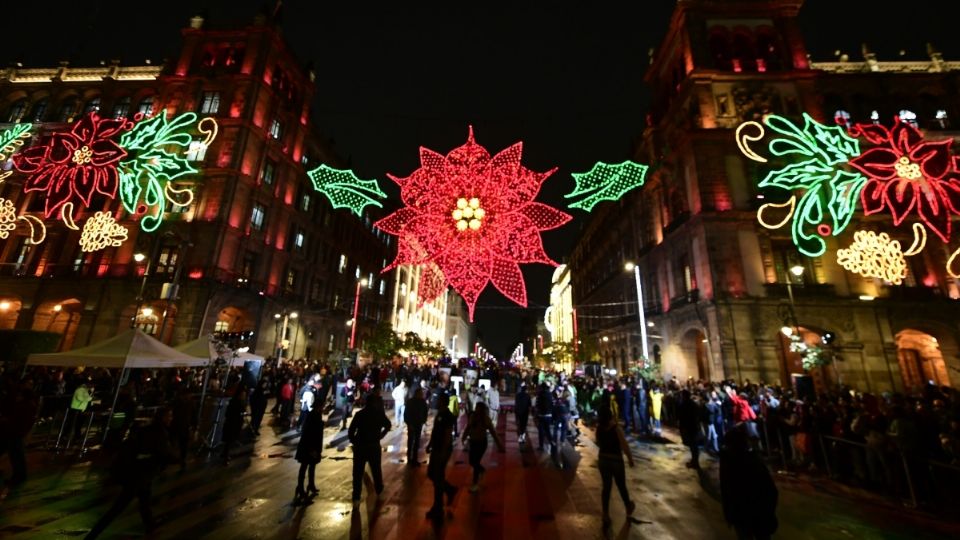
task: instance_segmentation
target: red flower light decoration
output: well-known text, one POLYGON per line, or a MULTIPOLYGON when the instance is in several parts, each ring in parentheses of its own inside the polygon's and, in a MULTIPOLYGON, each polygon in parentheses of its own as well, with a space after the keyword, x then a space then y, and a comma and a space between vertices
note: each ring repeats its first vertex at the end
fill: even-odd
POLYGON ((544 251, 540 232, 561 226, 571 219, 569 215, 545 204, 534 202, 542 184, 556 169, 543 173, 530 171, 521 165, 522 143, 517 143, 492 157, 487 150, 475 142, 471 126, 466 144, 444 156, 426 148, 420 148, 421 167, 407 178, 389 177, 400 186, 402 199, 406 206, 375 223, 378 228, 399 238, 397 258, 384 271, 400 265, 436 265, 446 281, 440 289, 430 280, 421 280, 420 302, 432 300, 449 285, 458 291, 468 305, 471 321, 478 297, 489 281, 509 299, 523 306, 527 303, 525 285, 519 264, 540 262, 557 266, 544 251))
POLYGON ((951 230, 950 214, 960 213, 960 184, 950 151, 952 139, 937 141, 925 141, 918 129, 896 118, 892 129, 876 124, 857 124, 851 130, 851 135, 863 137, 877 146, 850 160, 850 164, 869 178, 861 193, 861 200, 865 214, 870 215, 888 208, 893 218, 894 225, 900 225, 914 210, 922 221, 945 242, 949 241, 951 230))
POLYGON ((88 207, 95 191, 113 199, 118 189, 118 173, 115 165, 127 154, 112 138, 122 131, 130 128, 134 124, 124 119, 100 119, 96 112, 91 112, 76 123, 70 131, 54 133, 47 144, 34 146, 13 156, 14 165, 18 171, 31 174, 24 188, 24 192, 37 191, 46 192, 45 215, 48 219, 63 204, 77 200, 88 207))

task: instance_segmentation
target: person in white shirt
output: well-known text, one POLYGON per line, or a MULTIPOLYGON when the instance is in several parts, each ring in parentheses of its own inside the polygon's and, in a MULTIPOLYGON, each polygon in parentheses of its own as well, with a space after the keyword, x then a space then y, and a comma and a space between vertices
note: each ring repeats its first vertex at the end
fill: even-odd
POLYGON ((497 424, 498 414, 500 405, 499 400, 500 396, 496 385, 492 385, 487 392, 487 405, 489 409, 489 414, 493 425, 496 429, 497 424))
POLYGON ((399 429, 403 429, 403 422, 407 389, 405 382, 406 381, 400 380, 399 384, 392 390, 392 396, 394 400, 395 422, 399 429))

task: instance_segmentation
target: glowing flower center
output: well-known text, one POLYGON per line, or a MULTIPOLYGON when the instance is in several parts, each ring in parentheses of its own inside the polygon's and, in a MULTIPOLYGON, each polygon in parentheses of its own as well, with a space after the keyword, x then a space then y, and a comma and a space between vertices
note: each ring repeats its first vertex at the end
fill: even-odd
POLYGON ((911 162, 908 157, 905 156, 900 158, 895 165, 896 172, 899 177, 908 180, 916 180, 923 177, 919 164, 911 162))
POLYGON ((474 197, 469 199, 460 197, 457 201, 456 206, 452 213, 453 218, 459 231, 471 230, 476 231, 481 227, 485 212, 481 206, 478 198, 474 197))
POLYGON ((89 163, 92 157, 92 150, 88 146, 84 146, 74 151, 72 159, 73 162, 79 165, 83 165, 89 163))

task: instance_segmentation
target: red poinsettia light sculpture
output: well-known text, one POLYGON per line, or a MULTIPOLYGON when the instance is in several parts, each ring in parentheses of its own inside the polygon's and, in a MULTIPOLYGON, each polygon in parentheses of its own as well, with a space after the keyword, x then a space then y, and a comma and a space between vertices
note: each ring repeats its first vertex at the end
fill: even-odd
POLYGON ((879 124, 857 124, 851 130, 852 135, 861 136, 876 146, 849 161, 851 165, 869 178, 860 195, 864 213, 870 215, 889 209, 895 225, 899 225, 910 215, 914 213, 945 242, 949 241, 951 230, 950 215, 960 213, 960 182, 950 150, 952 139, 927 142, 917 128, 896 118, 894 126, 889 129, 879 124))
POLYGON ((509 299, 525 307, 527 301, 524 281, 519 263, 544 263, 557 266, 544 251, 540 232, 561 226, 571 219, 569 215, 545 204, 534 202, 542 184, 556 169, 540 174, 521 166, 522 143, 518 143, 491 157, 486 149, 475 142, 471 126, 466 144, 453 150, 445 156, 425 148, 420 149, 421 167, 407 178, 389 177, 399 185, 404 207, 376 223, 378 228, 399 238, 397 258, 385 271, 400 265, 422 265, 428 274, 438 270, 446 280, 442 287, 436 287, 435 280, 421 280, 420 302, 433 300, 448 284, 460 293, 468 305, 471 321, 479 294, 490 282, 509 299))
POLYGON ((31 174, 23 190, 46 192, 45 215, 49 219, 53 213, 69 202, 79 202, 88 207, 95 191, 113 199, 118 189, 117 163, 128 154, 112 139, 122 131, 130 128, 134 124, 124 119, 101 119, 96 112, 91 112, 76 123, 71 130, 53 134, 46 144, 34 146, 24 150, 13 157, 14 165, 18 171, 31 174))

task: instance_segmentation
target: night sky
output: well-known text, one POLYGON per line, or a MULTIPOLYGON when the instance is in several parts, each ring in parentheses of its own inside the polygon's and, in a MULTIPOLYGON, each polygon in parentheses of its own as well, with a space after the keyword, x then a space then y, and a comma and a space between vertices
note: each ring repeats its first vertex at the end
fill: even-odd
MULTIPOLYGON (((539 200, 563 207, 562 195, 574 187, 570 173, 588 170, 596 161, 619 162, 629 157, 631 145, 641 132, 649 96, 642 79, 650 49, 660 44, 674 4, 672 0, 633 1, 630 7, 536 7, 533 2, 475 3, 476 8, 374 7, 370 2, 351 8, 313 0, 286 0, 281 7, 282 30, 293 51, 303 63, 312 62, 318 74, 313 122, 362 178, 381 178, 385 188, 395 188, 384 173, 406 176, 418 166, 418 148, 422 145, 444 154, 465 142, 468 124, 473 124, 477 141, 493 153, 519 140, 524 141, 524 165, 534 170, 560 169, 545 185, 539 200)), ((66 2, 36 1, 4 3, 4 37, 0 65, 50 66, 63 59, 80 66, 118 58, 127 66, 174 56, 179 47, 180 32, 191 16, 204 11, 213 25, 244 24, 271 2, 231 0, 141 2, 126 0, 66 2)), ((925 42, 934 42, 950 61, 960 58, 960 40, 951 39, 952 21, 943 11, 943 2, 880 3, 863 0, 809 0, 801 12, 801 25, 813 60, 831 60, 838 49, 859 62, 861 41, 868 43, 881 60, 926 58, 925 42)), ((517 345, 521 317, 541 317, 549 294, 550 266, 525 265, 530 309, 514 308, 490 286, 481 297, 476 319, 484 345, 504 357, 517 345)), ((561 263, 569 253, 587 214, 574 209, 575 221, 560 230, 544 233, 548 254, 561 263)))

